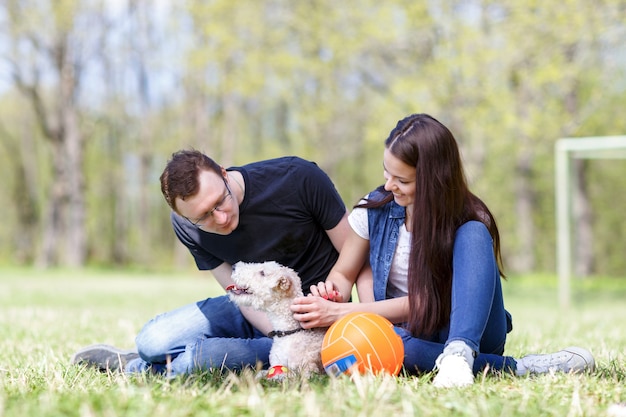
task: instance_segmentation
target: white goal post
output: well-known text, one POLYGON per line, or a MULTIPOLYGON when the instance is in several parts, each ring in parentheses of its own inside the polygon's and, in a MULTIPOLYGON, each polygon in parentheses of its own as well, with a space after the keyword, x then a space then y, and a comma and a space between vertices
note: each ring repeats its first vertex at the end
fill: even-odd
POLYGON ((567 308, 571 302, 571 288, 570 283, 572 271, 572 190, 575 179, 571 161, 575 159, 607 159, 626 158, 626 136, 607 136, 603 137, 559 138, 555 145, 555 177, 557 244, 557 257, 558 293, 560 307, 567 308))

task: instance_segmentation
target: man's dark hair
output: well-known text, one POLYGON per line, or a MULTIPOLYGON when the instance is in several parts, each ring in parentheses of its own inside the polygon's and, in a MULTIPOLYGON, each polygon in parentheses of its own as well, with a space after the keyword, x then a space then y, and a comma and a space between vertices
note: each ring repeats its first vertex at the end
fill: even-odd
POLYGON ((177 213, 176 200, 178 198, 183 200, 198 193, 199 189, 199 174, 203 171, 213 171, 221 176, 221 166, 213 160, 201 152, 193 149, 191 150, 181 150, 173 153, 164 170, 160 177, 161 185, 161 190, 166 201, 171 208, 177 213))

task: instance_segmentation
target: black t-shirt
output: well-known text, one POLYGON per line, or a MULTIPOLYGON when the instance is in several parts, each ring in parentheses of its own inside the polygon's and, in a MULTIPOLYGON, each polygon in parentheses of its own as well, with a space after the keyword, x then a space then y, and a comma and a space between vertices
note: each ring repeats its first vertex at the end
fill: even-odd
POLYGON ((307 294, 310 286, 324 280, 337 259, 338 254, 325 231, 334 228, 346 213, 346 207, 329 177, 314 163, 295 157, 283 157, 277 159, 262 161, 227 169, 239 171, 245 180, 245 195, 240 207, 239 226, 230 235, 220 235, 203 231, 172 211, 171 218, 175 233, 182 243, 187 246, 200 270, 211 270, 223 263, 276 261, 297 271, 301 278, 303 290, 307 294))

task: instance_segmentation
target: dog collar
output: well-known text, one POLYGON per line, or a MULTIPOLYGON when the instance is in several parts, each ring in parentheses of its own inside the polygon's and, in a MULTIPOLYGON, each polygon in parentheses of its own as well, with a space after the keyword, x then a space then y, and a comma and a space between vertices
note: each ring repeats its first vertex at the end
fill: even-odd
POLYGON ((298 328, 293 330, 281 331, 282 330, 271 331, 268 333, 268 337, 272 338, 277 337, 282 337, 290 335, 300 331, 306 330, 303 328, 298 328))

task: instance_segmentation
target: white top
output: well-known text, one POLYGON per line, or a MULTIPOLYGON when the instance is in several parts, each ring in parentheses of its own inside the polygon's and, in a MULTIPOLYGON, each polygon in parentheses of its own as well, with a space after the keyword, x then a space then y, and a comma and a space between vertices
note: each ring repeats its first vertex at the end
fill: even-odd
MULTIPOLYGON (((397 246, 392 261, 386 293, 388 298, 394 298, 408 295, 408 268, 411 239, 411 235, 406 228, 404 223, 399 231, 399 237, 397 246)), ((367 209, 363 208, 354 208, 350 214, 348 220, 351 227, 357 235, 364 239, 369 240, 369 235, 367 209)))

